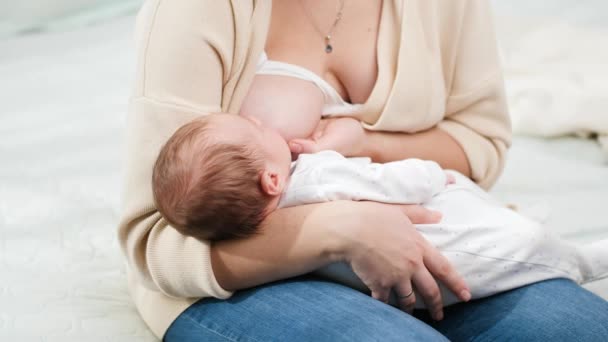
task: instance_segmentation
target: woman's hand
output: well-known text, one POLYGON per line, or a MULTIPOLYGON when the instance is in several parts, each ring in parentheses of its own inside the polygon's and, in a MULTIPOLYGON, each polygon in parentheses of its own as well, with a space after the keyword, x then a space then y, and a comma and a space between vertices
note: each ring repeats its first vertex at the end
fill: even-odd
POLYGON ((332 234, 337 234, 342 242, 339 257, 350 264, 353 270, 371 291, 373 297, 383 302, 388 302, 390 291, 394 291, 399 300, 399 306, 403 311, 413 312, 417 294, 425 302, 429 311, 434 319, 439 320, 443 319, 443 304, 436 278, 444 284, 463 301, 470 301, 470 292, 465 282, 443 255, 426 241, 423 236, 416 231, 408 217, 419 218, 415 212, 425 215, 420 206, 404 206, 381 204, 373 202, 353 202, 351 208, 353 221, 340 225, 342 229, 332 230, 332 234), (408 296, 414 289, 416 293, 408 296), (345 225, 351 229, 343 229, 345 225))
POLYGON ((360 122, 356 119, 343 117, 343 118, 322 119, 309 139, 294 139, 288 143, 293 154, 308 153, 314 153, 325 150, 331 150, 336 151, 347 157, 352 156, 361 156, 366 138, 366 133, 360 122))

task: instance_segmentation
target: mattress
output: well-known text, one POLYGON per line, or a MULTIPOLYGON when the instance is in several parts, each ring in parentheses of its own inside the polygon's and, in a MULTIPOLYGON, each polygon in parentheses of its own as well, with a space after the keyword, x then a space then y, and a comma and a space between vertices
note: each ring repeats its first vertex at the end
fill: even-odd
MULTIPOLYGON (((123 18, 73 32, 40 34, 0 41, 0 161, 0 310, 0 341, 155 341, 137 314, 127 291, 124 263, 116 237, 116 228, 119 217, 124 145, 125 116, 134 60, 131 37, 133 18, 123 18)), ((493 192, 504 202, 517 204, 522 212, 545 221, 555 232, 572 241, 583 242, 608 237, 608 168, 603 155, 595 142, 571 138, 550 140, 516 137, 504 176, 493 192)), ((589 287, 608 299, 608 283, 598 283, 589 287)))

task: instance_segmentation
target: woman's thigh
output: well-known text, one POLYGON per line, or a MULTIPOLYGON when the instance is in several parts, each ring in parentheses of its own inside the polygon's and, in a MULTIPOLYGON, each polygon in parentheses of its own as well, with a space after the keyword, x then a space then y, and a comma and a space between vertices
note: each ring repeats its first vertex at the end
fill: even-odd
POLYGON ((310 278, 298 278, 293 280, 270 284, 249 290, 237 292, 233 297, 227 300, 204 299, 194 304, 180 315, 167 331, 164 340, 168 342, 211 341, 380 341, 446 341, 445 337, 424 323, 401 311, 377 301, 366 295, 346 287, 329 282, 310 278))
POLYGON ((459 304, 445 308, 445 319, 440 322, 431 322, 427 314, 423 312, 416 312, 416 316, 425 321, 453 341, 494 341, 498 340, 533 341, 608 341, 608 302, 586 290, 570 280, 562 279, 555 279, 537 283, 490 297, 463 304, 459 304))

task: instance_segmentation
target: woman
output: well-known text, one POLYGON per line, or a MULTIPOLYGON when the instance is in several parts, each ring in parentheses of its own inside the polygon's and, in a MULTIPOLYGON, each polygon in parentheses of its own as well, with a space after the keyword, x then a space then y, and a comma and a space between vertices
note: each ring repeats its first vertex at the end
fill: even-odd
POLYGON ((330 148, 349 156, 366 155, 381 163, 411 157, 434 160, 446 168, 458 170, 485 187, 491 186, 500 174, 510 139, 509 122, 487 0, 384 0, 318 0, 286 1, 148 0, 140 14, 137 27, 138 71, 129 117, 129 153, 124 216, 118 234, 129 263, 130 286, 139 312, 156 335, 168 341, 281 340, 349 341, 392 340, 456 340, 509 338, 531 340, 553 336, 591 340, 607 335, 607 303, 567 280, 547 281, 483 300, 442 308, 436 277, 466 302, 468 295, 466 285, 448 262, 413 229, 412 223, 434 222, 435 215, 417 206, 396 206, 374 203, 335 202, 285 209, 273 213, 263 224, 263 234, 244 240, 212 244, 184 237, 166 223, 155 209, 150 185, 153 163, 162 144, 180 126, 202 113, 224 112, 238 113, 243 103, 256 103, 267 116, 265 123, 279 125, 286 117, 297 130, 284 133, 287 138, 304 138, 314 133, 316 141, 299 140, 291 145, 294 153, 330 148), (305 125, 294 125, 304 114, 300 107, 319 98, 309 98, 311 82, 272 74, 253 80, 262 55, 310 70, 318 75, 344 99, 359 105, 350 115, 361 121, 366 130, 354 128, 340 119, 323 121, 314 132, 305 125), (347 261, 372 291, 373 298, 340 285, 301 276, 334 261, 347 261), (410 312, 416 300, 425 300, 430 313, 416 312, 418 319, 384 303, 392 290, 400 299, 400 309, 410 312), (258 79, 265 84, 266 92, 258 92, 258 79), (556 297, 562 305, 551 307, 556 297))

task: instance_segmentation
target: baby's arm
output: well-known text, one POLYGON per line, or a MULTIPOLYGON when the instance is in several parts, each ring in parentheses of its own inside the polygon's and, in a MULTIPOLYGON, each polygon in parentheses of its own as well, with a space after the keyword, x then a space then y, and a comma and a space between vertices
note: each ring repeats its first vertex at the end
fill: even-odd
POLYGON ((317 154, 301 156, 287 190, 282 199, 282 206, 288 206, 311 203, 341 200, 371 201, 400 204, 420 204, 428 201, 436 194, 444 189, 449 179, 444 170, 435 162, 416 159, 411 159, 383 164, 372 163, 366 158, 352 158, 348 159, 332 151, 325 151, 317 154))
POLYGON ((410 204, 421 204, 427 202, 435 195, 445 189, 447 183, 453 183, 453 176, 451 179, 441 167, 436 162, 417 159, 408 159, 400 161, 392 162, 384 164, 368 164, 363 173, 365 177, 374 184, 375 195, 389 199, 382 202, 410 204))

